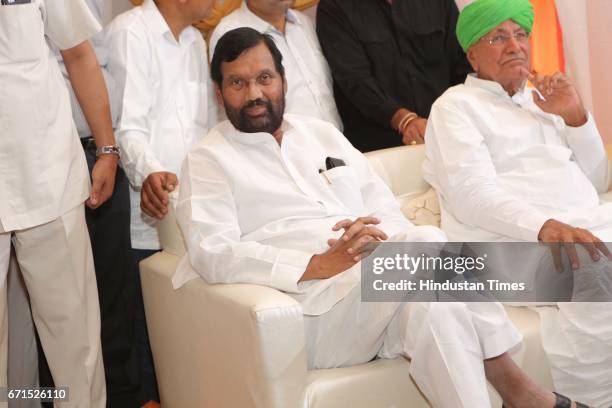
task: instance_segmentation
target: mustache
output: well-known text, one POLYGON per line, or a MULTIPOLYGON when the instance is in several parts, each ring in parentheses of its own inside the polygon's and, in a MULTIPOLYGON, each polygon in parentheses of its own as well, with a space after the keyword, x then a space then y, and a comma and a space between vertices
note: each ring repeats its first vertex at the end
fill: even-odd
POLYGON ((272 105, 270 101, 266 101, 260 98, 257 99, 253 100, 252 100, 246 103, 241 109, 243 112, 246 108, 247 109, 259 106, 265 106, 270 112, 272 109, 272 105))

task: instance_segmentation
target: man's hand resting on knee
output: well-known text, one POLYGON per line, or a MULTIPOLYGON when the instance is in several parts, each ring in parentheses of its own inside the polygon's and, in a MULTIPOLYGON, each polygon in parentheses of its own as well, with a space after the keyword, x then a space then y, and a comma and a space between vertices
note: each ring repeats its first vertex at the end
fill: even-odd
POLYGON ((387 235, 375 226, 381 221, 373 217, 360 217, 353 221, 348 219, 338 222, 331 230, 337 231, 344 229, 344 234, 338 239, 331 239, 327 241, 331 249, 322 254, 318 254, 313 256, 310 261, 305 272, 299 281, 304 281, 318 279, 326 279, 334 276, 350 268, 368 255, 371 250, 368 244, 380 241, 384 241, 388 239, 387 235))
POLYGON ((561 250, 565 251, 570 262, 571 268, 574 270, 580 268, 580 263, 575 245, 577 243, 585 248, 594 262, 600 261, 600 253, 612 261, 612 255, 604 243, 589 231, 581 228, 577 228, 553 219, 549 219, 544 224, 539 233, 538 240, 544 243, 551 245, 551 250, 556 269, 562 272, 561 250))

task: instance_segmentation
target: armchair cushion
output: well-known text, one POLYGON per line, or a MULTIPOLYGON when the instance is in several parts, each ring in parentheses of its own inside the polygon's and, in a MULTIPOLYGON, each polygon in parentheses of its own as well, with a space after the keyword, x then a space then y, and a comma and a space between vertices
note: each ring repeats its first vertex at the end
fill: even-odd
POLYGON ((432 187, 428 191, 416 197, 411 195, 396 197, 400 203, 403 215, 414 224, 419 226, 424 225, 432 225, 440 228, 441 213, 437 194, 432 187))

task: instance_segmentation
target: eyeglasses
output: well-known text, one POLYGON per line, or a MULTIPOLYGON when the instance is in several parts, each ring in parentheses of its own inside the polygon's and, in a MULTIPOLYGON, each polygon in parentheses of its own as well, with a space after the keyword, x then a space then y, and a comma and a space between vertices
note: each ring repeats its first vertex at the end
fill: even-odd
MULTIPOLYGON (((487 41, 491 45, 497 47, 502 47, 507 45, 511 37, 506 34, 500 34, 490 37, 483 37, 482 39, 487 41)), ((516 42, 520 44, 524 44, 528 42, 530 35, 524 31, 518 31, 512 35, 516 41, 516 42)))

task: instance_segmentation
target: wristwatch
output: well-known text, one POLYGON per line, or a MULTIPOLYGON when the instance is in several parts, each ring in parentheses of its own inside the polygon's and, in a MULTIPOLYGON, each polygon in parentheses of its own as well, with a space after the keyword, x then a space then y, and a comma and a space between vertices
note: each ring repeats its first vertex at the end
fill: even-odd
POLYGON ((112 154, 116 155, 120 158, 120 150, 118 146, 116 145, 108 145, 106 146, 102 146, 96 149, 96 157, 107 154, 112 154))

